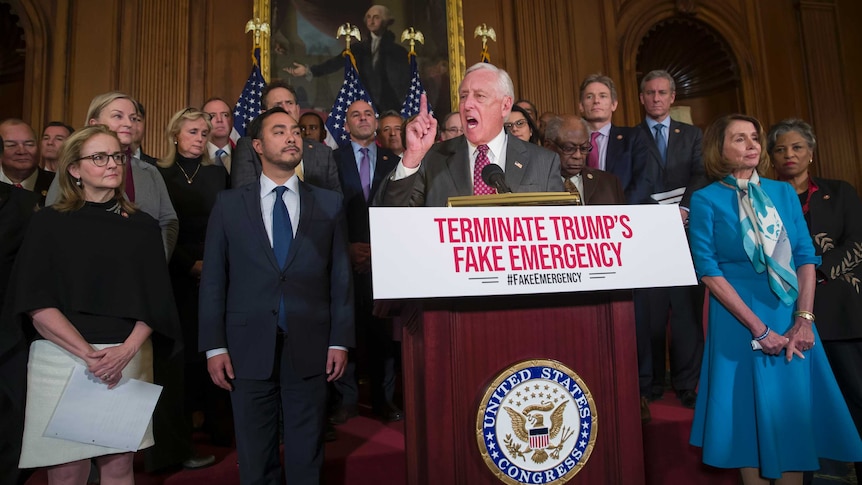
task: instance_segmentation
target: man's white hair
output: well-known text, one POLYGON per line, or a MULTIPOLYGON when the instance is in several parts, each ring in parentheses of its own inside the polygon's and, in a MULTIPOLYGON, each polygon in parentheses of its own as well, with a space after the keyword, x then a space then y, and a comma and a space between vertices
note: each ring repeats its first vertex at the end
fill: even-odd
POLYGON ((506 71, 499 68, 489 63, 480 62, 473 65, 465 71, 465 76, 473 72, 484 70, 490 71, 496 74, 497 78, 497 92, 502 96, 507 96, 514 100, 514 87, 511 78, 506 71))

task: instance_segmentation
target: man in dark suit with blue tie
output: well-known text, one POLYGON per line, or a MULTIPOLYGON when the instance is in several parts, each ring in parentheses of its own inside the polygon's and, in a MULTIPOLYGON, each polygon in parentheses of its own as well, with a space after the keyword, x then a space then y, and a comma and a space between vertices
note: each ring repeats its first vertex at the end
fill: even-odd
MULTIPOLYGON (((635 290, 634 294, 641 396, 649 400, 660 399, 664 392, 666 363, 665 359, 668 321, 671 330, 670 353, 671 384, 685 407, 693 408, 696 400, 695 389, 699 379, 704 341, 702 322, 703 302, 703 287, 692 286, 635 290)), ((643 146, 635 155, 643 160, 643 180, 646 190, 635 203, 656 203, 649 195, 687 188, 696 180, 706 178, 701 155, 702 135, 700 128, 670 119, 670 109, 675 99, 675 84, 671 74, 662 70, 654 70, 645 75, 640 84, 640 100, 646 112, 646 119, 633 129, 638 131, 643 146)), ((689 193, 680 204, 680 212, 683 222, 687 220, 688 214, 686 201, 691 197, 689 193)))
POLYGON ((645 188, 642 182, 642 174, 643 166, 641 160, 635 156, 639 145, 639 133, 632 128, 612 125, 612 116, 618 105, 617 94, 614 82, 610 77, 600 74, 593 74, 584 79, 580 86, 580 108, 583 118, 588 122, 591 132, 589 141, 593 148, 586 159, 588 168, 603 170, 617 176, 623 188, 628 204, 644 198, 645 188))
MULTIPOLYGON (((350 143, 333 152, 344 197, 348 226, 351 262, 353 267, 355 295, 356 327, 360 333, 358 353, 364 355, 371 383, 372 406, 375 413, 386 421, 399 421, 403 415, 393 401, 395 382, 394 360, 396 353, 393 347, 391 324, 389 320, 377 318, 372 315, 373 306, 370 252, 369 206, 382 181, 397 165, 399 157, 389 150, 376 145, 375 136, 378 125, 374 110, 369 103, 358 99, 347 108, 346 127, 350 135, 350 143)), ((355 370, 355 359, 352 355, 344 377, 334 385, 341 396, 341 401, 331 417, 333 424, 340 424, 356 414, 359 395, 355 370)))
POLYGON ((257 182, 220 193, 209 220, 200 291, 200 349, 207 352, 208 370, 215 384, 231 392, 235 423, 241 483, 281 485, 282 479, 279 462, 279 411, 283 421, 285 479, 291 484, 319 484, 323 453, 323 433, 326 414, 326 383, 341 378, 347 359, 347 348, 354 345, 353 289, 342 195, 298 181, 294 171, 302 158, 302 141, 297 121, 278 107, 260 115, 250 129, 252 144, 262 163, 262 173, 257 182))

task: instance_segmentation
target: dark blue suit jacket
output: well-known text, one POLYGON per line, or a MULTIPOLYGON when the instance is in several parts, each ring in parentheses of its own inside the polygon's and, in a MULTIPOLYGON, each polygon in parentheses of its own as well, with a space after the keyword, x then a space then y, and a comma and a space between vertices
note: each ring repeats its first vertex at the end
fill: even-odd
MULTIPOLYGON (((643 198, 632 203, 652 203, 651 194, 668 191, 682 187, 688 187, 697 180, 705 180, 705 171, 702 160, 702 133, 700 129, 691 125, 671 120, 667 141, 667 156, 666 161, 662 161, 653 134, 645 121, 632 129, 639 131, 644 143, 645 149, 634 154, 643 160, 644 170, 643 179, 647 189, 639 196, 643 198)), ((692 193, 686 193, 682 205, 687 208, 692 193)))
POLYGON ((284 268, 279 268, 268 238, 261 215, 259 182, 220 192, 209 219, 200 289, 200 351, 227 347, 237 379, 268 379, 274 367, 277 333, 277 316, 280 299, 284 296, 288 325, 284 349, 296 373, 305 377, 323 374, 329 346, 354 347, 354 317, 351 267, 348 255, 346 226, 340 194, 300 182, 300 220, 284 268))
POLYGON ((377 158, 368 202, 364 197, 361 186, 357 163, 352 145, 348 144, 338 149, 334 150, 333 154, 338 171, 339 179, 343 194, 348 226, 349 242, 370 242, 369 220, 368 209, 381 183, 397 166, 399 159, 394 153, 381 147, 377 147, 377 158))
POLYGON ((645 193, 648 197, 647 189, 643 182, 644 159, 635 155, 644 148, 644 142, 638 132, 633 128, 611 125, 609 134, 605 160, 605 171, 612 173, 617 176, 623 188, 627 203, 635 203, 643 198, 645 193))

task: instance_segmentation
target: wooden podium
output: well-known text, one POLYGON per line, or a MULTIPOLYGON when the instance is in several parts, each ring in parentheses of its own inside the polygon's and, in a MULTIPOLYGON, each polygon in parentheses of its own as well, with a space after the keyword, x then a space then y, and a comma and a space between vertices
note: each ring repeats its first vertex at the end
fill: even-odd
POLYGON ((476 428, 477 412, 487 387, 497 374, 519 361, 530 359, 551 359, 559 361, 578 374, 591 393, 595 403, 598 432, 591 455, 579 472, 567 483, 643 485, 644 471, 638 383, 634 317, 631 291, 617 291, 427 300, 406 304, 415 311, 403 335, 403 362, 408 483, 412 485, 427 484, 491 484, 502 483, 487 467, 477 445, 476 428))
MULTIPOLYGON (((402 301, 403 358, 408 484, 461 485, 508 483, 643 485, 645 481, 639 399, 636 338, 631 288, 691 285, 696 281, 677 207, 670 206, 542 206, 568 194, 510 194, 480 197, 480 202, 514 207, 374 208, 370 212, 374 294, 379 301, 402 301), (571 376, 559 381, 549 375, 571 376)), ((476 203, 475 198, 449 199, 453 205, 476 203)))

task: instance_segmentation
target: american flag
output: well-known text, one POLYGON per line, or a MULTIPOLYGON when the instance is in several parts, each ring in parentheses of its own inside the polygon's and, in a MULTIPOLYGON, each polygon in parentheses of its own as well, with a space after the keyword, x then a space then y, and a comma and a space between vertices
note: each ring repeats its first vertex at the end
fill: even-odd
POLYGON ((349 143, 350 139, 349 135, 344 128, 346 117, 347 109, 354 101, 363 100, 367 102, 373 106, 370 96, 360 81, 358 72, 355 65, 351 51, 347 51, 343 54, 345 61, 344 81, 327 119, 325 123, 326 127, 338 144, 343 145, 349 143))
MULTIPOLYGON (((426 92, 421 82, 420 78, 415 54, 410 53, 411 84, 400 114, 402 118, 406 119, 420 112, 420 98, 422 94, 426 92)), ((429 102, 428 107, 429 114, 433 115, 432 107, 429 102)))
POLYGON ((261 113, 261 92, 265 85, 260 69, 260 48, 255 48, 254 53, 252 70, 242 91, 236 103, 234 111, 234 126, 231 134, 231 138, 235 142, 241 137, 246 135, 246 128, 249 123, 261 113))

